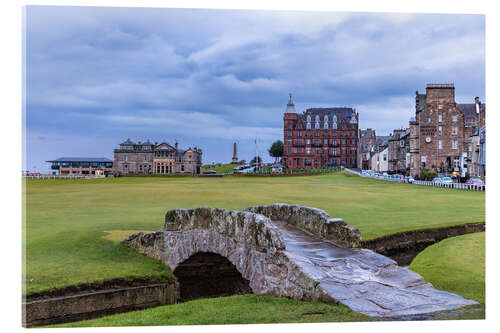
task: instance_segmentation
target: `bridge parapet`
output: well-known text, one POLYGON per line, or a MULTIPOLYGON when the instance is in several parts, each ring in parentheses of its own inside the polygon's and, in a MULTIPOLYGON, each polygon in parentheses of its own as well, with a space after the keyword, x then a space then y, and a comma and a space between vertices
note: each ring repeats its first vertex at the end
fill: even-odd
POLYGON ((285 248, 282 238, 277 228, 271 224, 268 217, 256 214, 246 211, 228 211, 222 208, 204 207, 200 207, 195 209, 178 209, 167 211, 165 219, 165 231, 183 231, 204 229, 208 230, 212 230, 223 236, 233 238, 236 242, 249 245, 261 252, 270 253, 274 253, 285 248))
POLYGON ((343 247, 354 248, 360 247, 362 239, 358 229, 347 224, 343 219, 337 218, 332 218, 323 210, 316 208, 280 203, 275 204, 250 207, 245 210, 263 215, 275 221, 282 221, 295 226, 322 238, 326 238, 335 244, 343 247))

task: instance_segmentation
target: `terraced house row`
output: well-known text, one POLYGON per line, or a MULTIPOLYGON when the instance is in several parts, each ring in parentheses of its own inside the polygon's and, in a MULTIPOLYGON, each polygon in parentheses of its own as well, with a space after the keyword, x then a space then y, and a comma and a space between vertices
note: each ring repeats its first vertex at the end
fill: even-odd
POLYGON ((354 108, 345 107, 311 108, 301 113, 295 112, 295 107, 291 95, 284 116, 284 148, 282 162, 283 166, 288 170, 342 166, 353 168, 357 168, 358 132, 359 115, 354 108))
POLYGON ((381 146, 373 143, 378 139, 374 130, 369 129, 360 131, 360 146, 358 159, 363 169, 369 169, 380 172, 396 173, 418 177, 423 169, 434 170, 440 173, 454 174, 458 177, 467 178, 480 178, 484 179, 486 170, 485 165, 485 118, 486 106, 476 97, 473 103, 456 103, 455 96, 455 88, 453 84, 427 84, 425 95, 416 91, 415 104, 415 117, 410 118, 408 128, 395 129, 390 135, 385 146, 381 146))

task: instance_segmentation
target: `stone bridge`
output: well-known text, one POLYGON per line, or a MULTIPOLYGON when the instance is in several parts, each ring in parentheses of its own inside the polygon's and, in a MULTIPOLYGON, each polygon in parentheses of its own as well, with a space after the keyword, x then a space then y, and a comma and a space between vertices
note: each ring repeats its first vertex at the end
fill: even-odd
POLYGON ((368 316, 391 317, 420 314, 453 309, 477 303, 453 294, 435 289, 419 275, 398 265, 391 259, 366 249, 360 249, 361 237, 357 229, 348 225, 341 219, 331 218, 324 210, 285 204, 251 207, 243 211, 228 211, 224 209, 207 207, 171 210, 166 213, 164 230, 150 233, 135 233, 123 241, 126 245, 148 256, 160 260, 172 269, 180 284, 181 299, 247 293, 266 294, 303 300, 340 303, 368 316))

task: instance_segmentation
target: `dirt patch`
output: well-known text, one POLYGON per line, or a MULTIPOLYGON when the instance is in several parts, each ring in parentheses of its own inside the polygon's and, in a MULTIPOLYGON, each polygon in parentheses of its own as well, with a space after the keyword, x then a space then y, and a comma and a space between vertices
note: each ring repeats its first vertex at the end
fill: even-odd
POLYGON ((118 243, 123 241, 124 239, 133 234, 139 232, 143 232, 147 233, 148 232, 153 232, 150 230, 110 230, 108 231, 103 231, 107 233, 102 237, 102 238, 113 241, 118 243))
POLYGON ((396 261, 401 266, 408 266, 415 257, 423 250, 427 247, 446 238, 453 237, 469 233, 480 232, 485 231, 485 222, 474 222, 462 225, 438 228, 415 230, 397 233, 362 242, 362 247, 370 249, 378 253, 389 257, 396 261))
POLYGON ((119 278, 96 281, 90 283, 86 283, 59 288, 55 288, 38 292, 34 292, 23 296, 23 302, 59 297, 70 296, 90 293, 107 290, 118 289, 148 285, 169 283, 168 284, 175 282, 175 277, 171 276, 158 276, 156 277, 141 277, 119 278))

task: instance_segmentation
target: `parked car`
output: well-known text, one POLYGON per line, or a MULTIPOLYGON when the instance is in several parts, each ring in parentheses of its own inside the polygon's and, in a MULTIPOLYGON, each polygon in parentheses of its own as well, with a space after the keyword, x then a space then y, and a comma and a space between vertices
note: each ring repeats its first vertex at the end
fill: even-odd
POLYGON ((432 182, 435 183, 443 183, 443 180, 439 177, 437 177, 433 179, 432 182))
POLYGON ((216 174, 216 171, 214 170, 207 170, 202 173, 204 174, 216 174))
POLYGON ((404 179, 406 183, 412 183, 416 180, 411 176, 406 176, 404 179))
POLYGON ((480 186, 484 186, 485 184, 481 179, 473 178, 469 179, 466 183, 468 185, 480 186))
POLYGON ((443 177, 441 178, 443 183, 448 184, 454 183, 453 182, 453 181, 451 177, 443 177))

